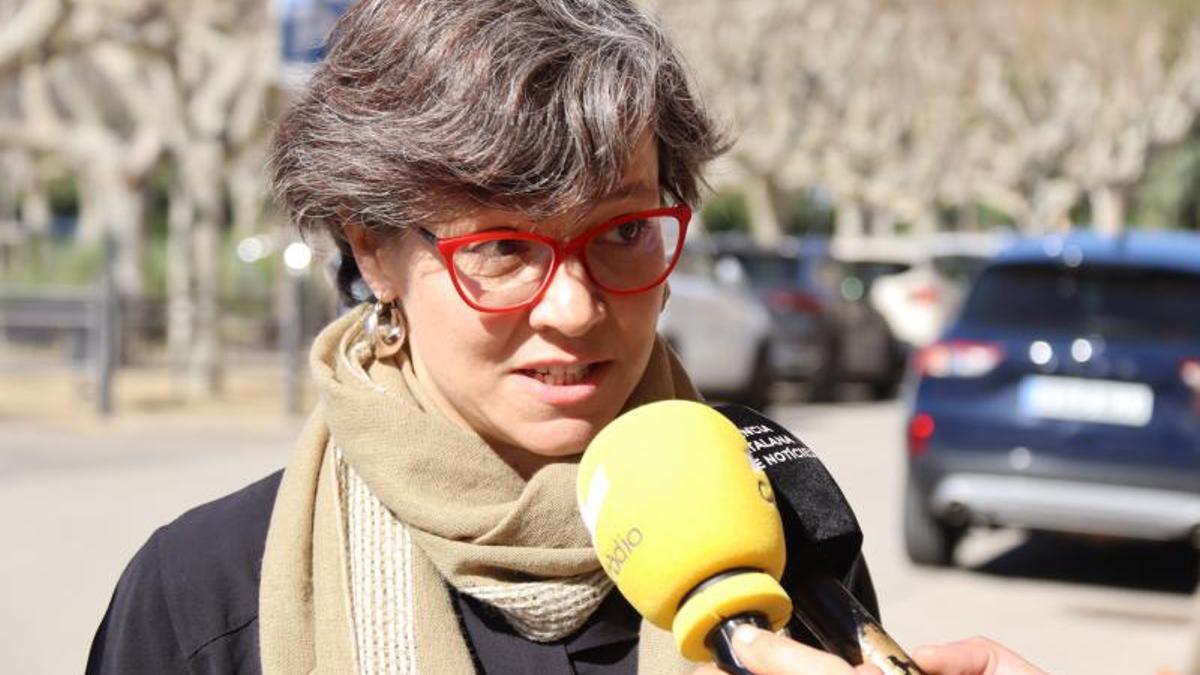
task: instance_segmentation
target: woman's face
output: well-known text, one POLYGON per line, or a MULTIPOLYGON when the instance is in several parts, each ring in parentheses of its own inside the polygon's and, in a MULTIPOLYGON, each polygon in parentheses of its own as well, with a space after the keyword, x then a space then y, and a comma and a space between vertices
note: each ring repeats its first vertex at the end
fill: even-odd
MULTIPOLYGON (((407 319, 409 344, 417 375, 446 414, 477 432, 517 468, 535 468, 549 458, 578 454, 599 430, 614 418, 646 368, 655 337, 656 324, 663 302, 663 286, 636 295, 611 295, 590 282, 577 256, 562 261, 541 298, 528 308, 501 314, 480 313, 466 304, 455 289, 444 263, 430 243, 413 234, 373 249, 360 230, 349 234, 365 278, 380 299, 395 298, 407 319)), ((612 197, 593 204, 581 219, 558 219, 538 224, 538 232, 563 240, 610 218, 659 206, 658 166, 654 144, 644 142, 622 184, 612 197)), ((516 212, 484 210, 429 228, 439 239, 503 227, 529 230, 531 225, 516 212)))

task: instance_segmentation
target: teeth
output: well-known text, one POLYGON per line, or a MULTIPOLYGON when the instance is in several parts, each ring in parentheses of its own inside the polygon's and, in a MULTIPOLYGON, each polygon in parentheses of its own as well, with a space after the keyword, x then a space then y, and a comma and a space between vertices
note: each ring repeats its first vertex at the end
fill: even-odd
POLYGON ((575 365, 573 366, 553 366, 527 371, 534 377, 544 383, 555 386, 560 386, 574 384, 580 381, 590 370, 590 365, 575 365))

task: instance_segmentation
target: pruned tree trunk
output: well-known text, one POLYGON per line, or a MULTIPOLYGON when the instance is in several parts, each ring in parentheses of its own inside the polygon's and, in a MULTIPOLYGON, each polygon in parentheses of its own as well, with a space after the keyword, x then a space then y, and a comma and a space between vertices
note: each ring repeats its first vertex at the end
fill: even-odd
POLYGON ((937 212, 931 208, 923 208, 914 214, 911 223, 911 233, 918 237, 924 237, 936 232, 940 229, 941 224, 937 212))
POLYGON ((265 155, 265 151, 257 153, 248 153, 251 157, 240 157, 232 163, 227 183, 231 205, 232 234, 238 239, 255 234, 259 230, 267 194, 261 159, 265 155))
POLYGON ((113 189, 109 196, 109 227, 117 246, 113 272, 115 285, 124 298, 139 299, 144 295, 144 268, 145 244, 143 227, 144 223, 144 196, 141 191, 125 185, 118 188, 113 189))
POLYGON ((1110 186, 1102 186, 1089 191, 1088 196, 1092 214, 1093 224, 1097 231, 1104 234, 1113 235, 1120 233, 1125 227, 1126 199, 1124 191, 1110 186))
POLYGON ((862 206, 856 201, 849 199, 839 199, 836 206, 835 223, 835 237, 850 239, 862 237, 865 233, 864 215, 862 206))
POLYGON ((183 173, 192 207, 192 254, 195 266, 191 353, 189 358, 188 389, 192 396, 200 398, 217 395, 222 387, 221 362, 219 294, 220 270, 220 244, 224 210, 222 196, 222 149, 216 140, 193 142, 183 165, 183 173))
POLYGON ((896 224, 897 220, 894 214, 890 212, 876 209, 872 211, 870 221, 870 230, 873 236, 888 237, 894 236, 896 232, 896 224))
POLYGON ((1070 213, 1080 195, 1080 189, 1068 180, 1052 179, 1039 182, 1034 195, 1031 221, 1023 229, 1031 233, 1064 232, 1072 228, 1070 213))
POLYGON ((210 216, 202 216, 195 221, 193 238, 196 269, 195 325, 189 371, 189 390, 194 397, 201 398, 215 396, 221 392, 222 384, 219 294, 220 262, 219 258, 220 232, 218 221, 210 216))
POLYGON ((178 178, 169 195, 168 226, 166 246, 167 338, 169 359, 176 376, 177 393, 186 397, 185 383, 194 339, 194 284, 195 274, 191 252, 193 248, 192 241, 193 208, 188 191, 182 187, 178 178))
POLYGON ((748 183, 746 191, 747 207, 749 212, 751 235, 757 243, 769 246, 779 241, 783 234, 782 209, 780 192, 769 176, 760 176, 754 178, 748 183))
POLYGON ((43 238, 49 235, 51 228, 52 216, 49 193, 45 180, 35 176, 30 182, 20 200, 20 211, 21 221, 26 233, 36 238, 43 238))

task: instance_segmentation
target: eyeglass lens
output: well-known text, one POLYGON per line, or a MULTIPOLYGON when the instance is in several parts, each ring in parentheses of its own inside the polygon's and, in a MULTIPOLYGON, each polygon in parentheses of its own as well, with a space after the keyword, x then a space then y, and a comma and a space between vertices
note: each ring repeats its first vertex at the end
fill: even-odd
MULTIPOLYGON (((596 284, 609 291, 631 291, 653 286, 665 276, 677 251, 681 226, 678 219, 670 214, 617 223, 593 233, 583 250, 585 266, 596 284)), ((461 289, 473 302, 482 307, 501 309, 528 301, 538 292, 550 271, 554 256, 554 247, 544 242, 513 238, 499 238, 464 246, 455 251, 453 262, 461 289)))

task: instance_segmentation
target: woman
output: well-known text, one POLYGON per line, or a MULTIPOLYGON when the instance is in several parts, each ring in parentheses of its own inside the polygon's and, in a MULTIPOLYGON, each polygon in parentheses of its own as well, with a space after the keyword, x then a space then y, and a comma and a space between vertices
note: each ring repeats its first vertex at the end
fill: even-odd
POLYGON ((358 307, 327 327, 314 342, 311 364, 321 399, 285 472, 190 513, 154 535, 126 570, 92 648, 92 672, 259 672, 403 672, 689 672, 666 634, 643 625, 600 570, 574 502, 574 462, 594 434, 624 409, 655 399, 698 397, 654 328, 697 196, 701 167, 725 145, 690 90, 680 62, 658 27, 627 0, 362 0, 337 23, 327 58, 277 130, 274 152, 276 194, 302 232, 332 236, 342 252, 339 288, 358 307))
MULTIPOLYGON (((337 24, 326 60, 277 130, 274 159, 276 193, 298 227, 309 235, 331 235, 341 251, 340 291, 355 307, 316 338, 311 362, 320 400, 285 471, 186 515, 155 533, 124 573, 92 648, 88 672, 690 673, 668 635, 642 622, 602 573, 574 504, 575 462, 593 435, 622 411, 651 400, 698 396, 654 328, 697 196, 700 171, 725 145, 690 90, 680 62, 659 28, 627 0, 361 0, 337 24)), ((871 603, 869 582, 857 571, 848 581, 871 603)))

